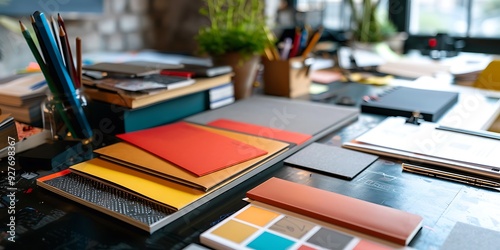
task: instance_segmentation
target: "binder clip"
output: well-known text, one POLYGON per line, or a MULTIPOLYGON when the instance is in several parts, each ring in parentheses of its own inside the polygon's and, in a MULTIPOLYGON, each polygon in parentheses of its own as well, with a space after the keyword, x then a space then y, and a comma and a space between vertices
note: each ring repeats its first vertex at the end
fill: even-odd
POLYGON ((422 119, 423 121, 423 116, 421 115, 419 111, 414 111, 411 116, 407 119, 405 123, 413 124, 416 125, 420 125, 421 121, 422 119))

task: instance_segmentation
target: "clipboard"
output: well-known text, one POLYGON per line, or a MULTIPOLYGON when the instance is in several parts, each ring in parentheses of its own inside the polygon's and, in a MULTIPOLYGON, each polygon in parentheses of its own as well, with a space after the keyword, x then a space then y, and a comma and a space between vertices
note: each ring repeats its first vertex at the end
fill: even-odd
POLYGON ((426 163, 477 175, 500 180, 500 140, 493 138, 455 131, 439 129, 439 124, 425 121, 410 122, 404 117, 388 117, 377 126, 353 140, 342 145, 344 147, 365 152, 397 158, 414 162, 426 163))

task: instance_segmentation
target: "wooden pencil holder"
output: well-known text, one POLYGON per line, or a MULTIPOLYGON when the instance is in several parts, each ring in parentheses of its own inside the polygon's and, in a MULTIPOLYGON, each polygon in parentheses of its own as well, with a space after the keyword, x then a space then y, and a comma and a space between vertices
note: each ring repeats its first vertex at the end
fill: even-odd
POLYGON ((309 94, 309 89, 311 82, 309 77, 310 61, 311 59, 305 59, 301 57, 296 57, 285 60, 270 60, 263 58, 262 62, 264 67, 263 76, 263 83, 264 81, 263 89, 265 94, 293 98, 309 94))

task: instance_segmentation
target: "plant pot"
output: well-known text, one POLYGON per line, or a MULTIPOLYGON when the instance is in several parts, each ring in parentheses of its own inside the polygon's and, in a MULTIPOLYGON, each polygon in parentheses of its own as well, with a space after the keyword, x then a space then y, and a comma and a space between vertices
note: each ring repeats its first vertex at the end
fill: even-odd
POLYGON ((215 65, 228 65, 232 67, 234 73, 233 78, 234 92, 236 100, 243 99, 251 96, 253 86, 259 66, 260 56, 254 55, 249 57, 245 57, 238 53, 229 53, 219 56, 215 56, 212 58, 215 65))

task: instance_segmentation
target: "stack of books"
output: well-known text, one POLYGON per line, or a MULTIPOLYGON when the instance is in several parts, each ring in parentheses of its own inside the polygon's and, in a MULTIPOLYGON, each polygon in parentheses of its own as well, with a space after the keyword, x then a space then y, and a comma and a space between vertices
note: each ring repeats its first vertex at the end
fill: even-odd
POLYGON ((10 113, 14 118, 17 121, 30 124, 41 124, 42 117, 41 104, 46 98, 47 84, 42 74, 35 74, 17 75, 1 79, 0 80, 0 109, 5 113, 10 113))
POLYGON ((218 108, 234 102, 234 92, 230 73, 217 76, 193 78, 194 83, 189 85, 173 89, 163 89, 152 92, 130 91, 122 90, 115 88, 111 88, 105 83, 108 81, 84 79, 83 81, 85 94, 89 99, 89 108, 94 111, 91 122, 96 126, 104 119, 110 119, 116 127, 112 134, 136 131, 176 121, 191 115, 205 111, 212 108, 218 108), (159 117, 158 113, 163 113, 159 117))

